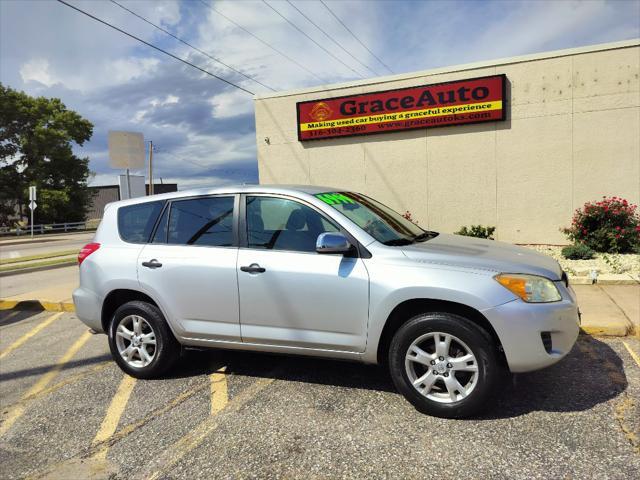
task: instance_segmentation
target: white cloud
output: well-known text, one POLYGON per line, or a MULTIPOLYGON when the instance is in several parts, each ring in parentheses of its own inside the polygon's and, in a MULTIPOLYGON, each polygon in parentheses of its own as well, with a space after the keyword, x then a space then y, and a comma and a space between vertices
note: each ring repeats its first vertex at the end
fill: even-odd
POLYGON ((213 107, 212 117, 216 118, 229 118, 249 113, 253 113, 253 99, 244 92, 237 90, 233 90, 219 94, 209 99, 209 102, 213 107))
MULTIPOLYGON (((104 84, 111 85, 114 83, 125 83, 145 75, 151 74, 157 67, 160 62, 158 58, 142 58, 128 57, 130 58, 117 59, 111 62, 107 69, 110 73, 109 77, 105 80, 104 84)), ((93 84, 94 87, 102 86, 103 82, 101 82, 97 85, 93 84)))
POLYGON ((49 71, 49 64, 48 60, 40 58, 36 58, 27 62, 20 67, 19 73, 24 83, 35 81, 49 87, 56 83, 49 71))

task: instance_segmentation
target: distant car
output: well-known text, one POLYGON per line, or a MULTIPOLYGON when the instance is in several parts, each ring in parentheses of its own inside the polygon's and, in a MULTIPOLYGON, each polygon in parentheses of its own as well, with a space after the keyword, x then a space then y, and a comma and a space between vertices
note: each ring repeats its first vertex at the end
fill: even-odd
POLYGON ((93 330, 107 333, 112 356, 123 370, 136 378, 160 377, 179 356, 181 347, 207 347, 309 355, 388 365, 395 386, 419 411, 442 417, 465 417, 479 412, 508 378, 503 372, 527 372, 554 364, 570 351, 578 335, 579 321, 575 296, 560 265, 551 258, 528 249, 492 241, 426 231, 380 203, 362 194, 315 186, 244 186, 172 193, 109 204, 93 241, 79 252, 80 286, 73 295, 77 316, 93 330))

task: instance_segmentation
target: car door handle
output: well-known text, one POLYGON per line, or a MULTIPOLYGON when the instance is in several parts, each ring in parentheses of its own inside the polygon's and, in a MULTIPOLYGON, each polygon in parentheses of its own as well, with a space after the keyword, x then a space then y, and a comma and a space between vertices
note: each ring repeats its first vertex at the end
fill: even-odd
POLYGON ((142 262, 142 266, 153 269, 162 267, 162 263, 158 262, 158 260, 157 259, 153 259, 149 261, 142 262))
POLYGON ((263 273, 267 270, 264 268, 259 266, 259 264, 253 263, 251 265, 247 266, 241 266, 240 269, 241 271, 249 273, 263 273))

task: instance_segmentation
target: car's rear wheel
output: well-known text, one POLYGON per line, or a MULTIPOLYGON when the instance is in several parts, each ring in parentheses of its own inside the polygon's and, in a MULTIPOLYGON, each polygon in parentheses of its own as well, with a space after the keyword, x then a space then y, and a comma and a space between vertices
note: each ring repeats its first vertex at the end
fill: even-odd
POLYGON ((154 305, 141 301, 132 301, 124 304, 117 309, 112 319, 109 330, 109 343, 112 355, 120 367, 131 376, 138 378, 154 378, 163 374, 177 359, 179 355, 179 345, 173 336, 160 310, 154 305))
POLYGON ((454 314, 444 313, 425 313, 412 318, 397 331, 392 341, 389 353, 389 366, 395 386, 418 410, 431 415, 449 418, 460 418, 476 414, 488 405, 500 375, 500 367, 495 346, 487 333, 470 320, 454 314))

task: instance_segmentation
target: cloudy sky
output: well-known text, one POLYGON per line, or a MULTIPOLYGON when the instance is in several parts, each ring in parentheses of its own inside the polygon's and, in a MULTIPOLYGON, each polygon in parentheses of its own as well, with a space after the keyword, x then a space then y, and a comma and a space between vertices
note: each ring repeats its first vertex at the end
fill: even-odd
MULTIPOLYGON (((118 0, 120 4, 257 81, 253 81, 225 67, 167 35, 108 0, 66 1, 254 93, 287 89, 389 74, 413 71, 463 63, 640 37, 640 0, 585 1, 349 1, 325 0, 329 10, 318 0, 268 1, 243 1, 186 0, 182 1, 118 0), (287 59, 212 10, 209 5, 291 59, 287 59), (329 55, 284 20, 279 12, 334 55, 329 55), (335 13, 369 50, 365 49, 331 14, 335 13), (309 18, 348 52, 333 43, 301 14, 309 18)), ((179 183, 180 189, 232 182, 254 182, 258 181, 252 96, 172 59, 53 0, 0 0, 0 82, 33 95, 61 98, 65 104, 94 123, 94 136, 77 154, 90 156, 94 184, 114 184, 116 172, 108 166, 107 134, 109 130, 140 131, 157 146, 154 157, 155 175, 179 183)))

